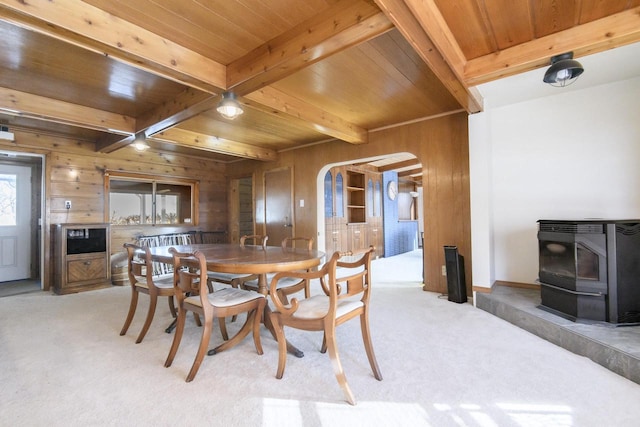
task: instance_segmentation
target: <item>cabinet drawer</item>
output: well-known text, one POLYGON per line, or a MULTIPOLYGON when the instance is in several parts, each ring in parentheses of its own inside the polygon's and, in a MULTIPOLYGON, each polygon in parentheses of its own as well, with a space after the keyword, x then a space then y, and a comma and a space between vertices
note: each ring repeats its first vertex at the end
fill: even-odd
POLYGON ((77 259, 67 259, 67 282, 69 283, 87 281, 91 280, 107 278, 107 268, 104 254, 100 255, 101 256, 84 257, 77 259))

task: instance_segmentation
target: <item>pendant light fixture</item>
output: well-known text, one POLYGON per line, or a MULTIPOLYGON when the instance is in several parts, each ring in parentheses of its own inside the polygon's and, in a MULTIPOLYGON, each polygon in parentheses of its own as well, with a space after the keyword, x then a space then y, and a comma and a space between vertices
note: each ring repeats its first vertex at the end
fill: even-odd
POLYGON ((571 84, 577 80, 578 76, 582 74, 584 70, 583 66, 577 61, 573 59, 573 52, 568 52, 551 58, 551 66, 545 73, 543 81, 552 85, 552 86, 563 87, 571 84))
POLYGON ((144 132, 139 132, 135 134, 135 138, 133 143, 131 144, 136 151, 142 152, 149 148, 150 148, 146 141, 146 136, 144 132))
POLYGON ((239 116, 239 115, 243 114, 243 110, 240 104, 237 100, 236 95, 232 92, 224 92, 222 95, 222 99, 217 107, 217 111, 225 118, 232 120, 239 116))

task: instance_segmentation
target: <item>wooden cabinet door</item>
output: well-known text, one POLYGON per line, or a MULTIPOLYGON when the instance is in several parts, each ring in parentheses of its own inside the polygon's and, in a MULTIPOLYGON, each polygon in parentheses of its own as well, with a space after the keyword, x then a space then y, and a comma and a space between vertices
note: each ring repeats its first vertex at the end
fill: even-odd
POLYGON ((349 224, 347 228, 348 228, 348 250, 354 251, 366 247, 366 237, 365 228, 359 224, 349 224))
POLYGON ((74 285, 84 282, 102 279, 107 279, 107 267, 105 261, 106 257, 106 253, 99 253, 97 254, 87 254, 71 256, 67 256, 67 284, 74 285))
POLYGON ((326 253, 330 256, 333 252, 340 251, 344 251, 348 249, 346 242, 347 238, 346 239, 347 228, 346 223, 343 218, 334 217, 327 219, 325 226, 326 234, 325 247, 326 245, 326 253))
POLYGON ((333 218, 326 218, 325 223, 325 251, 328 258, 334 251, 335 253, 337 245, 335 233, 339 232, 335 228, 333 218))
POLYGON ((382 221, 380 217, 377 217, 372 220, 372 223, 370 228, 369 245, 375 246, 375 257, 384 257, 383 232, 382 225, 382 221))

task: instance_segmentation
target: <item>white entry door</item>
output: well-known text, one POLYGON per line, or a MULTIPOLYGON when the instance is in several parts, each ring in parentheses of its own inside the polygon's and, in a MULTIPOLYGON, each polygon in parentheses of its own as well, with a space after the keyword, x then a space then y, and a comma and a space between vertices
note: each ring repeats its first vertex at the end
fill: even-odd
POLYGON ((0 165, 0 282, 26 279, 30 277, 30 271, 31 231, 30 227, 31 215, 31 168, 18 166, 0 165))

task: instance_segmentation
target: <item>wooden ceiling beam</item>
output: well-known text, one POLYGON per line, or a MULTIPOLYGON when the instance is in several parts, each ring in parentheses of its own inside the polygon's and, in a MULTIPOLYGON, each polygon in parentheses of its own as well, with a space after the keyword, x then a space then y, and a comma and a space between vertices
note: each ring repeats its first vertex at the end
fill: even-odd
POLYGON ((483 105, 482 97, 476 89, 471 87, 465 82, 463 73, 465 61, 460 49, 433 0, 375 0, 378 5, 395 25, 408 42, 421 57, 452 95, 468 113, 474 113, 482 111, 483 105))
POLYGON ((486 55, 466 62, 464 82, 469 85, 477 85, 550 65, 550 57, 573 50, 574 58, 596 53, 613 48, 640 41, 640 6, 632 9, 606 17, 505 49, 494 54, 486 55))
POLYGON ((277 159, 278 155, 276 151, 257 147, 247 144, 224 139, 177 128, 172 128, 155 134, 149 139, 167 142, 186 147, 249 159, 268 161, 273 161, 277 159))
POLYGON ((0 112, 12 115, 33 118, 68 125, 123 135, 129 135, 135 131, 135 119, 130 117, 58 100, 0 87, 0 112))
POLYGON ((78 0, 30 1, 0 0, 0 17, 5 20, 14 24, 103 55, 108 55, 114 59, 151 73, 215 95, 226 87, 226 67, 223 65, 131 23, 116 17, 98 8, 78 0))
POLYGON ((385 15, 375 5, 368 1, 337 2, 333 7, 332 7, 271 40, 228 65, 227 70, 227 88, 234 91, 239 97, 253 92, 291 75, 310 65, 355 45, 362 43, 393 29, 393 25, 385 15))
MULTIPOLYGON (((192 88, 188 88, 176 97, 168 101, 164 102, 156 108, 143 114, 135 119, 135 133, 144 132, 146 136, 152 136, 157 133, 175 126, 180 123, 212 108, 217 104, 219 97, 215 97, 208 93, 199 91, 192 88)), ((110 135, 101 139, 96 145, 96 150, 102 152, 109 153, 115 151, 128 145, 133 141, 133 137, 121 138, 115 138, 110 135)))
POLYGON ((404 171, 398 172, 398 177, 407 177, 412 175, 423 174, 422 167, 417 167, 419 168, 416 168, 404 171))
POLYGON ((141 115, 136 118, 136 132, 144 131, 149 136, 174 126, 197 115, 216 107, 220 99, 220 96, 212 96, 208 93, 195 90, 196 89, 188 88, 174 98, 164 102, 156 108, 141 115))
POLYGON ((281 117, 284 115, 297 119, 301 125, 319 132, 342 140, 351 143, 365 143, 369 140, 367 130, 346 121, 341 118, 276 89, 272 87, 265 87, 244 97, 245 100, 252 101, 247 104, 253 108, 258 109, 269 114, 281 117))
POLYGON ((124 137, 120 135, 112 134, 107 134, 98 139, 95 143, 95 151, 103 153, 111 153, 125 147, 129 146, 136 139, 134 134, 124 137))
POLYGON ((403 177, 401 181, 404 182, 411 182, 417 186, 418 187, 420 187, 422 183, 422 174, 418 174, 413 176, 403 177))
POLYGON ((380 166, 377 168, 379 172, 384 172, 397 169, 415 166, 421 166, 420 162, 416 161, 419 160, 414 158, 415 159, 411 159, 399 162, 389 164, 380 166))

